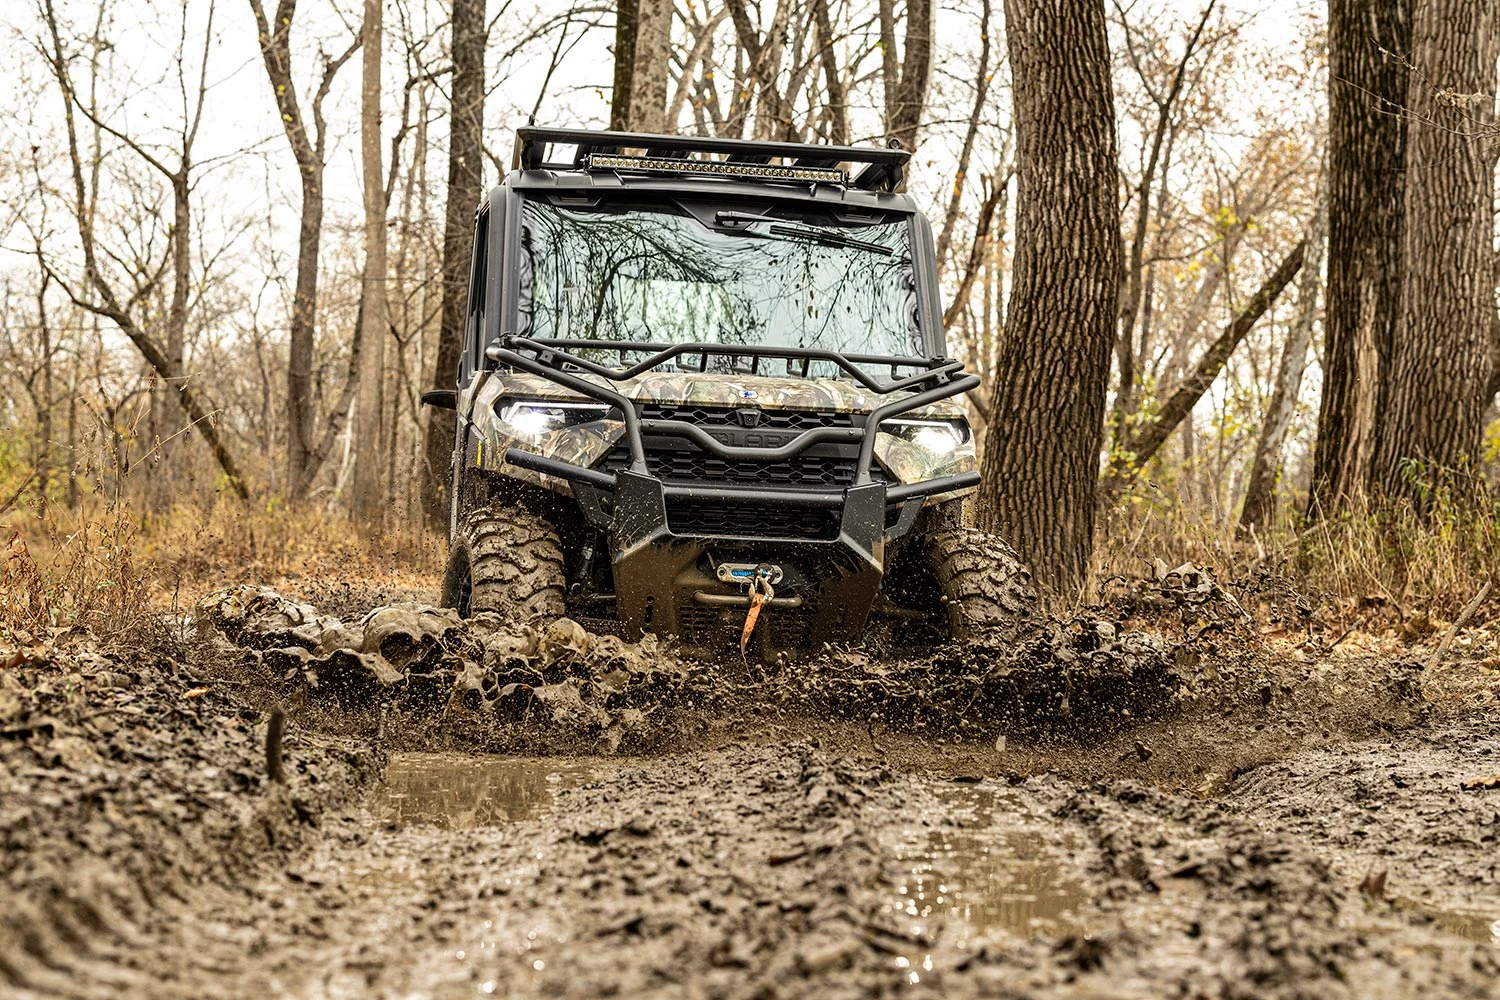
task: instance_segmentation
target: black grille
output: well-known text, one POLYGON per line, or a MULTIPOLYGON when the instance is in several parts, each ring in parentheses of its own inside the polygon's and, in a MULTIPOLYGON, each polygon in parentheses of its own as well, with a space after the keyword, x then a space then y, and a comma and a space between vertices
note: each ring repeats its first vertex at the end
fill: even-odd
MULTIPOLYGON (((650 472, 667 483, 678 484, 700 482, 773 488, 841 488, 853 484, 856 456, 853 448, 838 448, 843 454, 814 454, 816 448, 792 459, 768 462, 723 459, 690 446, 656 448, 648 441, 647 463, 650 472)), ((629 447, 621 443, 606 456, 603 468, 612 474, 623 471, 630 466, 629 447)))
MULTIPOLYGON (((846 412, 799 410, 763 410, 751 407, 758 415, 754 426, 758 428, 798 430, 821 427, 855 427, 854 414, 846 412)), ((679 420, 703 427, 720 426, 742 426, 739 416, 740 410, 728 407, 680 406, 647 404, 642 407, 642 418, 647 419, 679 420)))
POLYGON ((777 505, 753 500, 736 501, 668 499, 666 509, 668 526, 675 535, 705 535, 816 540, 831 540, 839 535, 838 511, 828 508, 777 505))

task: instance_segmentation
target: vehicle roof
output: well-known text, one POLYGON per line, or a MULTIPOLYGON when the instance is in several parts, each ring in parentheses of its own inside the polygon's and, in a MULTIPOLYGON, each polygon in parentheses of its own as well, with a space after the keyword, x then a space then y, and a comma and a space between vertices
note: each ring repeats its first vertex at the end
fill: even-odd
POLYGON ((513 167, 501 186, 520 191, 587 190, 601 194, 623 191, 804 201, 849 207, 911 212, 917 209, 909 196, 896 191, 911 154, 893 141, 885 147, 858 147, 691 136, 679 136, 528 126, 517 129, 513 167))

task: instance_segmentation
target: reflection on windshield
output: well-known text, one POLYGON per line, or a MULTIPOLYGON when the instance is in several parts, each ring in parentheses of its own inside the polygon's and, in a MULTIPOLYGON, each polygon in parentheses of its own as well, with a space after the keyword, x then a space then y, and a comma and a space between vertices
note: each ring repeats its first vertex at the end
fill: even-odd
POLYGON ((526 336, 656 343, 708 343, 816 348, 862 354, 920 356, 908 221, 902 220, 853 227, 796 220, 736 221, 723 229, 713 228, 671 206, 644 206, 621 210, 564 208, 528 198, 524 209, 521 330, 526 336))

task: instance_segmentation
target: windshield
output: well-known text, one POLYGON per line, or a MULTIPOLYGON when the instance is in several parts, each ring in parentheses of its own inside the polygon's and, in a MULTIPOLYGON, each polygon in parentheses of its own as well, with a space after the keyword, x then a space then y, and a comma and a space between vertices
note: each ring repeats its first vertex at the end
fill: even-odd
POLYGON ((784 215, 782 208, 712 206, 698 203, 575 208, 529 198, 524 202, 520 332, 531 337, 662 343, 706 343, 814 348, 857 354, 921 357, 909 219, 901 214, 878 215, 871 224, 841 225, 824 213, 784 215))

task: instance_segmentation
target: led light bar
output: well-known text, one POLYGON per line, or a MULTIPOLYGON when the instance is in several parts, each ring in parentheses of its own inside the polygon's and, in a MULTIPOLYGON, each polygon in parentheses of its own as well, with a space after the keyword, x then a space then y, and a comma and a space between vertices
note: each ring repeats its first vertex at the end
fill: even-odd
POLYGON ((719 161, 646 157, 593 153, 584 158, 586 166, 591 169, 607 169, 759 179, 808 181, 845 185, 848 175, 841 169, 809 166, 776 166, 719 161))

